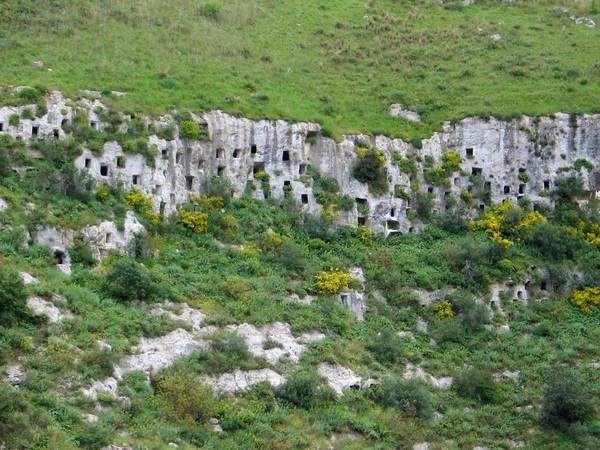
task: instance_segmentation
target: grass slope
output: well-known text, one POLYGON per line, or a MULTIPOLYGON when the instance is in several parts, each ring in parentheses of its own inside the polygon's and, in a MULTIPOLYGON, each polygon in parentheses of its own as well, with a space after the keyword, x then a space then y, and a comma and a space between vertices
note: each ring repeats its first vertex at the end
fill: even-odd
POLYGON ((337 136, 344 132, 379 132, 406 137, 427 135, 444 120, 479 114, 511 117, 515 115, 597 110, 600 44, 599 29, 576 24, 568 15, 581 13, 600 21, 593 2, 556 2, 570 9, 569 14, 556 13, 546 1, 522 1, 510 6, 501 1, 477 1, 475 6, 463 7, 458 0, 441 5, 435 0, 390 1, 338 0, 327 1, 219 0, 208 1, 174 0, 167 5, 159 0, 133 0, 125 2, 79 0, 6 0, 0 12, 0 49, 3 58, 0 85, 38 84, 76 95, 80 88, 125 91, 129 95, 112 101, 122 108, 160 114, 173 107, 198 111, 218 108, 249 117, 319 121, 337 136), (389 105, 399 102, 424 114, 424 124, 416 125, 388 116, 389 105), (45 62, 42 70, 31 65, 36 59, 45 62), (500 41, 492 40, 491 35, 500 34, 500 41))

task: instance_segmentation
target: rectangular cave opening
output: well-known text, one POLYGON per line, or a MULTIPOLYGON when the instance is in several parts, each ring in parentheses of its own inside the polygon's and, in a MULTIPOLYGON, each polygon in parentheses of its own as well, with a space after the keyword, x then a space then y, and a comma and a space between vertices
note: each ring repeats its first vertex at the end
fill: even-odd
POLYGON ((32 125, 32 135, 37 136, 39 132, 39 126, 34 125, 33 127, 32 125))
POLYGON ((465 151, 466 156, 469 158, 474 156, 474 149, 472 148, 466 148, 465 151))
POLYGON ((298 171, 299 175, 304 175, 306 173, 307 165, 305 164, 300 164, 299 167, 298 171))
POLYGON ((282 156, 282 161, 289 161, 290 159, 290 152, 288 150, 284 150, 282 156))
POLYGON ((548 190, 550 189, 550 181, 548 180, 544 180, 543 183, 543 189, 548 190))
POLYGON ((100 175, 103 176, 108 176, 108 165, 104 164, 103 163, 100 167, 100 175))
POLYGON ((357 221, 359 226, 366 226, 366 218, 364 217, 358 217, 357 221))
POLYGON ((472 170, 472 175, 475 176, 481 176, 483 171, 483 169, 481 168, 473 167, 472 170))
POLYGON ((181 152, 177 152, 176 155, 176 164, 181 164, 182 157, 182 153, 181 152))
POLYGON ((168 158, 168 149, 162 149, 161 152, 162 158, 165 160, 169 159, 168 158))
POLYGON ((224 157, 224 149, 222 148, 217 148, 216 151, 216 158, 219 159, 223 159, 224 157))
POLYGON ((217 176, 224 176, 225 168, 225 166, 219 166, 217 170, 217 176))
POLYGON ((4 123, 1 123, 0 121, 0 132, 3 132, 4 130, 4 123))
POLYGON ((251 155, 255 155, 257 152, 257 147, 254 143, 253 145, 251 145, 250 151, 251 155))
POLYGON ((187 176, 185 177, 186 181, 186 190, 190 191, 191 190, 192 190, 194 178, 193 176, 187 176))
POLYGON ((117 167, 120 168, 124 168, 125 166, 125 161, 126 161, 124 156, 118 156, 117 159, 117 167))
POLYGON ((233 158, 237 158, 236 159, 241 157, 243 152, 242 149, 235 149, 232 154, 233 158))
POLYGON ((400 225, 398 221, 394 220, 388 220, 386 223, 388 231, 389 230, 398 231, 400 227, 400 225))
POLYGON ((526 185, 524 184, 520 184, 518 189, 518 193, 521 194, 525 194, 525 189, 526 185))
POLYGON ((132 184, 134 185, 138 185, 140 182, 140 175, 132 175, 132 184))
POLYGON ((506 185, 505 185, 503 189, 504 194, 510 194, 510 190, 511 190, 510 186, 506 185))
POLYGON ((53 129, 53 137, 57 139, 58 139, 60 135, 59 130, 60 129, 53 129))
POLYGON ((204 170, 204 169, 206 165, 206 161, 202 159, 201 158, 198 162, 197 166, 198 170, 204 170))
POLYGON ((84 166, 85 168, 89 168, 91 164, 91 160, 90 158, 86 158, 84 161, 84 166))
POLYGON ((309 202, 308 194, 301 194, 301 203, 304 204, 308 204, 309 202))

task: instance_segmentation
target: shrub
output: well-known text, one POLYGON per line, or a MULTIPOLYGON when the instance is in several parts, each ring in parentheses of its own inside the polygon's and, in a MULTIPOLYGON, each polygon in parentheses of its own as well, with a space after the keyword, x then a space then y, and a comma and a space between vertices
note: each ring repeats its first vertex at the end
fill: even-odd
POLYGON ((593 164, 586 159, 580 158, 574 162, 574 167, 576 171, 580 171, 582 168, 586 168, 587 170, 591 172, 594 168, 593 164))
POLYGON ((20 122, 20 118, 19 115, 15 114, 12 114, 9 118, 9 125, 12 126, 16 127, 19 126, 20 122))
POLYGON ((213 403, 213 398, 210 388, 204 385, 195 374, 182 371, 174 371, 174 372, 163 374, 156 384, 156 398, 158 402, 166 407, 177 418, 183 420, 190 420, 196 422, 204 422, 210 415, 213 403))
POLYGON ((141 191, 136 189, 132 191, 127 195, 126 200, 127 205, 133 208, 135 212, 142 214, 152 209, 153 205, 152 199, 144 195, 141 191))
POLYGON ((368 148, 359 148, 357 151, 358 157, 352 169, 352 176, 362 183, 368 184, 371 192, 375 195, 380 195, 388 191, 388 184, 385 166, 386 159, 383 153, 376 149, 368 148))
POLYGON ((344 290, 348 289, 350 284, 353 280, 352 275, 337 268, 331 267, 328 271, 322 271, 315 276, 314 288, 317 293, 323 295, 334 295, 344 290))
POLYGON ((436 303, 433 306, 434 311, 436 316, 442 321, 453 318, 456 314, 453 308, 452 303, 446 300, 442 302, 436 303))
POLYGON ((455 380, 453 386, 459 396, 483 403, 493 403, 499 400, 499 390, 495 381, 494 381, 490 372, 486 370, 473 368, 462 372, 455 380))
POLYGON ((388 329, 384 329, 368 342, 365 346, 366 349, 374 355, 375 359, 381 363, 388 364, 394 364, 399 362, 403 354, 403 339, 398 334, 393 331, 388 329))
POLYGON ((205 233, 208 229, 208 214, 201 212, 192 212, 181 209, 178 210, 179 216, 179 220, 183 225, 196 233, 205 233))
POLYGON ((586 391, 578 377, 571 370, 561 367, 554 370, 550 377, 551 381, 545 392, 542 407, 541 420, 543 425, 552 429, 563 431, 576 422, 583 422, 592 417, 595 413, 595 409, 590 400, 591 396, 586 391))
POLYGON ((278 397, 298 407, 305 409, 309 409, 317 406, 327 399, 327 392, 320 387, 321 379, 317 374, 311 371, 298 371, 287 380, 276 392, 278 397))
POLYGON ((145 267, 129 258, 125 258, 118 261, 110 267, 107 273, 105 283, 105 288, 110 295, 119 300, 131 300, 135 299, 142 300, 148 300, 155 294, 155 287, 149 272, 145 267))
POLYGON ((573 304, 585 313, 592 313, 592 307, 600 307, 600 288, 596 287, 588 287, 582 290, 573 290, 571 294, 571 300, 573 304))
POLYGON ((433 411, 430 393, 424 385, 422 381, 415 379, 406 380, 397 378, 388 378, 381 383, 381 388, 375 391, 374 395, 377 402, 419 418, 426 418, 430 417, 433 411))
POLYGON ((185 120, 180 125, 180 137, 182 138, 194 140, 199 140, 201 135, 200 129, 200 125, 196 122, 192 120, 185 120))
POLYGON ((26 302, 27 296, 22 278, 18 272, 5 266, 0 266, 0 323, 9 324, 26 315, 26 302))
POLYGON ((198 13, 202 16, 208 19, 213 20, 218 20, 221 10, 221 5, 213 2, 209 2, 204 4, 199 8, 198 13))

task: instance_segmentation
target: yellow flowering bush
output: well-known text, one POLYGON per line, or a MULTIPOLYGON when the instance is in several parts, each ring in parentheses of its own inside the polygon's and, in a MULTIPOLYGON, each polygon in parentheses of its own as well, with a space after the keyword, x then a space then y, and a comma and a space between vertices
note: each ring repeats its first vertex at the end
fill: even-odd
POLYGON ((110 190, 108 186, 106 185, 101 185, 98 189, 96 195, 98 199, 99 200, 103 202, 104 201, 108 199, 110 195, 110 190))
POLYGON ((314 288, 317 293, 323 295, 334 295, 344 290, 348 289, 350 284, 354 278, 348 273, 343 271, 338 268, 330 267, 329 271, 322 271, 315 276, 314 288))
POLYGON ((267 173, 263 171, 260 171, 253 175, 256 180, 262 180, 269 177, 267 173))
POLYGON ((127 205, 133 208, 136 212, 140 213, 144 213, 147 211, 152 209, 153 205, 152 199, 146 196, 139 190, 133 190, 127 195, 126 200, 127 205))
POLYGON ((225 205, 223 197, 217 196, 197 195, 192 196, 192 202, 196 204, 205 210, 219 210, 224 209, 225 205))
POLYGON ((600 224, 592 223, 587 223, 581 220, 577 228, 577 232, 581 234, 585 239, 588 244, 596 246, 600 246, 600 224))
POLYGON ((588 314, 592 312, 592 307, 596 306, 596 308, 600 306, 600 287, 589 287, 582 290, 576 290, 572 291, 571 295, 571 299, 572 303, 582 311, 588 314))
POLYGON ((179 217, 179 221, 185 226, 193 231, 197 233, 205 233, 208 228, 208 214, 201 212, 193 212, 187 211, 183 209, 178 209, 179 217))
POLYGON ((442 159, 444 168, 454 171, 459 170, 461 161, 460 153, 455 150, 451 150, 442 155, 442 159))
POLYGON ((451 303, 447 300, 442 302, 436 303, 432 306, 437 317, 441 320, 447 320, 453 318, 456 314, 451 303))
POLYGON ((540 213, 536 211, 531 212, 522 217, 512 214, 518 212, 517 207, 507 201, 503 201, 485 214, 484 219, 477 221, 472 221, 470 225, 471 231, 485 231, 493 241, 507 248, 511 247, 519 239, 519 235, 530 230, 534 225, 545 220, 544 216, 540 213), (513 223, 516 216, 518 221, 513 223), (513 216, 509 222, 509 215, 513 216))

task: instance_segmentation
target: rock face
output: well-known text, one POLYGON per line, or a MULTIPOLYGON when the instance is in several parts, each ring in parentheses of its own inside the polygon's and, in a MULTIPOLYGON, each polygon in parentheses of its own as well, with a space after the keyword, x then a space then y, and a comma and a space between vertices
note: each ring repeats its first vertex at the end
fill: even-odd
MULTIPOLYGON (((96 155, 87 149, 75 160, 76 168, 87 171, 99 184, 122 185, 126 190, 137 189, 153 197, 156 210, 172 213, 193 194, 203 192, 209 179, 218 176, 227 177, 232 183, 236 197, 248 191, 256 198, 293 196, 307 212, 319 213, 321 209, 313 193, 311 178, 305 176, 309 163, 321 174, 337 180, 341 193, 353 197, 360 206, 343 213, 336 219, 339 224, 364 224, 377 232, 402 233, 420 230, 423 226, 414 215, 410 200, 394 195, 402 190, 408 193, 418 184, 421 191, 432 197, 433 211, 442 211, 465 192, 471 192, 481 199, 475 207, 506 199, 515 202, 524 196, 532 202, 549 203, 548 193, 555 187, 557 179, 576 173, 582 178, 585 192, 583 200, 595 197, 600 172, 596 167, 600 151, 600 115, 572 115, 560 113, 536 118, 524 116, 510 121, 474 117, 444 124, 443 130, 422 141, 417 149, 411 143, 382 136, 345 136, 340 143, 321 135, 319 124, 260 120, 256 121, 234 117, 218 110, 193 119, 207 130, 210 140, 194 141, 177 137, 168 141, 154 135, 149 137, 149 144, 158 146, 159 154, 151 163, 141 155, 126 154, 117 142, 105 142, 102 155, 96 155), (352 177, 352 168, 357 158, 358 141, 367 142, 385 154, 390 193, 374 196, 367 186, 352 177), (460 168, 442 183, 431 184, 424 176, 427 162, 439 168, 442 154, 454 149, 461 156, 460 168), (406 155, 416 157, 417 174, 404 173, 396 162, 406 155)), ((61 124, 73 121, 75 111, 58 92, 47 98, 48 112, 44 117, 31 120, 22 119, 17 127, 8 124, 9 116, 21 113, 24 107, 0 107, 0 123, 3 131, 24 140, 34 137, 64 138, 61 124)), ((98 99, 80 101, 89 107, 88 116, 91 126, 101 131, 105 126, 93 109, 104 108, 98 99)), ((159 128, 174 122, 168 115, 153 122, 159 128)), ((99 244, 99 252, 120 246, 119 242, 99 244)), ((116 236, 118 230, 96 230, 98 235, 110 233, 116 236)))

